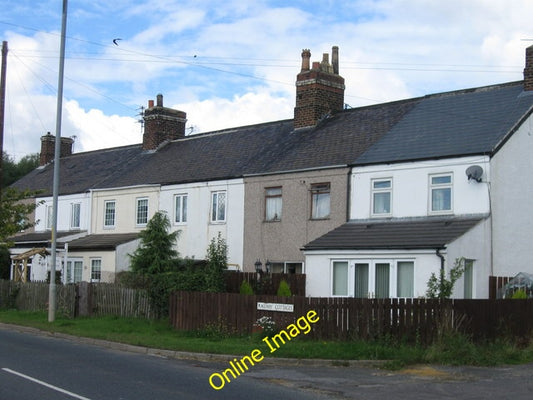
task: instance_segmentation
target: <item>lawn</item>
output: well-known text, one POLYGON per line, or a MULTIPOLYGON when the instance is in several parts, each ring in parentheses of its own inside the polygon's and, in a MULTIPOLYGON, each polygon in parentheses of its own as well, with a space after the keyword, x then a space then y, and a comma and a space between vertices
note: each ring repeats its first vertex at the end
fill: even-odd
POLYGON ((152 320, 112 317, 99 317, 70 319, 59 317, 52 323, 48 323, 46 312, 24 312, 12 310, 0 311, 0 322, 33 327, 43 330, 155 348, 182 351, 237 355, 245 355, 257 348, 267 357, 310 358, 339 360, 341 365, 343 360, 388 360, 387 367, 396 368, 417 363, 427 363, 457 365, 478 365, 487 366, 533 362, 533 344, 519 346, 504 339, 495 342, 480 344, 474 344, 466 337, 459 335, 451 335, 428 347, 424 347, 385 339, 374 341, 319 341, 298 337, 288 341, 272 354, 258 335, 232 335, 217 326, 194 332, 181 332, 174 330, 166 320, 152 320))

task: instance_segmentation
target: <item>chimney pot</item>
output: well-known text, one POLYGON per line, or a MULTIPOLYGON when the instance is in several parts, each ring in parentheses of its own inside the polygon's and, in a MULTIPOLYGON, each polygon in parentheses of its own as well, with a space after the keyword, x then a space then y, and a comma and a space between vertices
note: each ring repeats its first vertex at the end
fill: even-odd
POLYGON ((157 97, 157 106, 159 107, 163 107, 163 96, 162 94, 158 94, 157 97))
POLYGON ((154 106, 154 100, 149 100, 148 103, 148 108, 153 108, 154 106))
POLYGON ((302 58, 302 64, 301 71, 308 71, 310 67, 310 61, 311 53, 309 49, 303 49, 302 52, 301 56, 302 58))
POLYGON ((339 73, 339 47, 337 46, 333 46, 332 49, 332 61, 333 73, 338 75, 339 73))
POLYGON ((525 63, 525 67, 523 72, 524 80, 524 91, 533 91, 533 46, 529 46, 526 50, 525 63))

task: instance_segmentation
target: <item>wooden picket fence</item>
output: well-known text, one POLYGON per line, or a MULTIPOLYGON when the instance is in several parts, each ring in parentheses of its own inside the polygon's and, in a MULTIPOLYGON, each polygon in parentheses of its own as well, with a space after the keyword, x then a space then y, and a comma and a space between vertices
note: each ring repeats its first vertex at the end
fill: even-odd
POLYGON ((173 326, 180 330, 200 330, 210 326, 221 326, 231 332, 250 333, 258 319, 264 316, 270 317, 279 329, 284 328, 311 310, 315 311, 320 318, 308 336, 326 340, 374 339, 388 337, 424 344, 430 343, 444 332, 458 331, 467 334, 476 340, 491 339, 500 336, 510 336, 523 337, 533 333, 533 300, 441 300, 419 299, 377 299, 286 297, 243 295, 227 293, 177 292, 172 295, 170 302, 170 319, 173 326), (257 309, 257 302, 267 303, 293 304, 294 312, 265 311, 257 309))
MULTIPOLYGON (((11 281, 6 281, 0 280, 0 308, 15 308, 19 310, 30 311, 45 311, 48 309, 49 294, 49 284, 45 282, 38 282, 18 283, 11 281)), ((76 294, 76 288, 72 285, 56 285, 56 303, 58 312, 69 317, 73 317, 75 312, 76 294)))
MULTIPOLYGON (((56 285, 56 300, 58 313, 72 318, 80 315, 80 305, 86 310, 81 315, 110 315, 126 317, 133 317, 154 318, 154 314, 148 297, 144 291, 126 288, 116 284, 100 283, 89 283, 83 282, 79 284, 56 285), (84 291, 79 289, 85 287, 84 291)), ((49 291, 49 285, 45 282, 38 282, 16 283, 12 281, 0 281, 0 308, 14 308, 27 311, 44 311, 48 309, 49 291)))
POLYGON ((155 314, 150 304, 149 298, 145 292, 141 290, 122 287, 114 284, 106 283, 94 283, 90 285, 91 308, 91 314, 100 316, 105 315, 111 315, 125 317, 131 317, 154 318, 155 314))

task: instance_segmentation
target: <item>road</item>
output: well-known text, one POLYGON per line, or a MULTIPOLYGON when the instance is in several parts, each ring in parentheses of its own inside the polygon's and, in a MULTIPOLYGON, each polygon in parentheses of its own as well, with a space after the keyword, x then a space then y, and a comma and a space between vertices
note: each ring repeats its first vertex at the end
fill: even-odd
POLYGON ((216 392, 209 384, 209 375, 222 369, 221 365, 178 360, 106 349, 67 340, 0 329, 0 400, 57 400, 70 399, 91 400, 124 399, 128 400, 205 399, 217 398, 224 399, 312 399, 320 400, 327 398, 304 391, 241 375, 216 392))
POLYGON ((533 364, 492 368, 420 366, 397 372, 393 372, 360 366, 336 367, 326 363, 320 366, 292 365, 282 361, 258 363, 216 392, 209 384, 209 376, 228 368, 228 361, 205 362, 167 358, 110 349, 69 340, 20 332, 0 327, 0 400, 24 400, 28 399, 53 400, 71 399, 90 400, 123 399, 127 400, 204 399, 299 399, 322 400, 328 399, 349 400, 425 400, 432 399, 475 400, 497 399, 528 400, 533 399, 533 364))

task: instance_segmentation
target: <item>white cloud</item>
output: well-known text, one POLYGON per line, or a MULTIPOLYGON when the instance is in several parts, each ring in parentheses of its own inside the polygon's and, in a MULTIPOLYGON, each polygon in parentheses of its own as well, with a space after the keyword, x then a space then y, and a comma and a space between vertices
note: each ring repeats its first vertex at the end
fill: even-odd
MULTIPOLYGON (((308 2, 296 1, 286 4, 264 0, 254 2, 197 0, 193 1, 161 0, 141 3, 132 0, 71 2, 68 33, 71 37, 67 49, 63 135, 77 135, 75 150, 79 151, 141 142, 140 126, 135 121, 136 108, 158 93, 165 94, 165 103, 185 111, 195 133, 292 117, 295 91, 294 83, 301 64, 300 51, 310 47, 313 61, 320 61, 322 52, 330 52, 332 44, 340 47, 340 72, 346 82, 345 103, 356 106, 394 100, 437 92, 521 79, 525 47, 532 44, 520 39, 533 39, 529 15, 533 15, 533 1, 516 0, 511 3, 498 0, 447 1, 399 0, 322 1, 309 8, 308 2), (111 43, 114 37, 124 38, 117 47, 111 43)), ((40 150, 40 135, 55 129, 55 89, 57 82, 58 35, 49 31, 60 27, 50 25, 56 2, 47 3, 47 18, 30 13, 34 0, 20 0, 3 18, 16 22, 3 32, 11 49, 8 68, 8 104, 6 108, 5 151, 17 157, 40 150), (38 28, 39 33, 18 28, 16 24, 38 28)))

